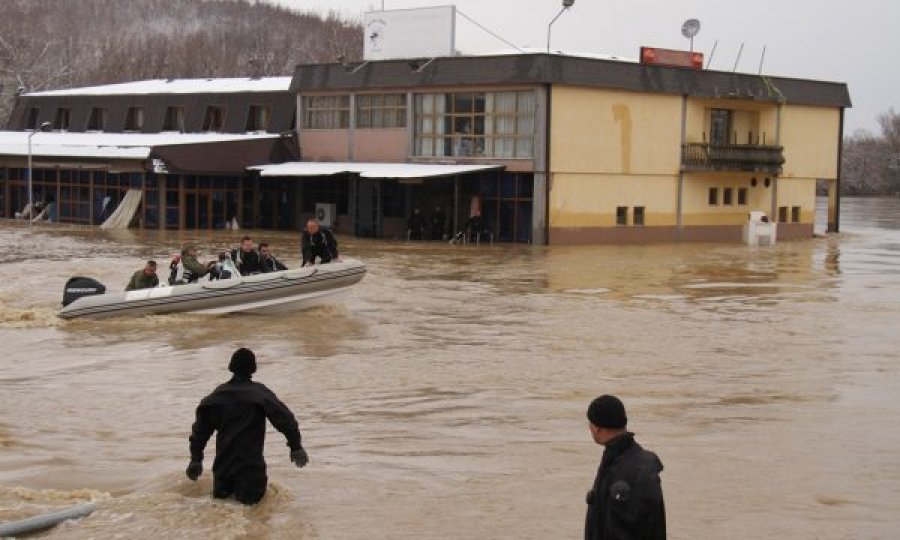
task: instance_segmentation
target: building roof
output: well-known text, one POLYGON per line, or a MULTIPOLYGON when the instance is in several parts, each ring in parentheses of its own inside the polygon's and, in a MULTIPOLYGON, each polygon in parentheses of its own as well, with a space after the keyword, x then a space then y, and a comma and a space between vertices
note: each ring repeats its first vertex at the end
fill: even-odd
POLYGON ((348 91, 380 89, 462 86, 533 85, 541 84, 558 85, 592 86, 619 90, 710 98, 740 99, 836 107, 850 107, 851 103, 847 85, 842 83, 649 65, 625 61, 541 53, 537 54, 506 54, 491 56, 464 56, 429 59, 376 61, 348 66, 337 64, 298 65, 290 88, 294 93, 348 91))
POLYGON ((34 92, 23 94, 29 97, 62 96, 138 95, 159 94, 189 94, 208 93, 215 94, 228 93, 273 92, 286 91, 290 88, 291 77, 264 77, 262 78, 215 78, 193 79, 156 79, 104 85, 34 92))
MULTIPOLYGON (((39 132, 32 139, 32 156, 37 157, 99 159, 127 159, 144 160, 148 158, 153 150, 163 147, 279 138, 274 134, 233 134, 211 133, 186 134, 174 133, 145 134, 129 133, 77 133, 39 132)), ((0 131, 0 156, 16 156, 23 157, 28 155, 28 132, 18 131, 0 131)))
POLYGON ((502 165, 489 164, 481 165, 460 165, 404 163, 331 162, 287 162, 248 167, 252 170, 258 170, 262 177, 324 176, 348 173, 355 173, 365 178, 395 178, 399 179, 437 177, 442 177, 503 168, 502 165))

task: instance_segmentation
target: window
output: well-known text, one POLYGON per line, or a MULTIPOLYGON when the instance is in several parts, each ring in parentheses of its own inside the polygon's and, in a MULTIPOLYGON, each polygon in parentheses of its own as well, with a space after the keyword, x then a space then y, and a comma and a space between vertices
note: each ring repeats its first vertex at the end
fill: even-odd
POLYGON ((708 193, 708 205, 718 205, 718 188, 710 187, 708 193))
POLYGON ((139 107, 129 107, 126 114, 125 127, 125 131, 139 131, 143 130, 144 120, 143 108, 139 107))
POLYGON ((636 206, 633 210, 633 226, 644 226, 644 206, 636 206))
POLYGON ((106 127, 107 114, 106 109, 96 107, 91 110, 86 129, 89 131, 103 131, 106 127))
POLYGON ((733 196, 733 189, 729 187, 730 188, 723 188, 723 205, 732 205, 733 203, 732 194, 733 196))
POLYGON ((406 127, 407 123, 406 119, 407 103, 406 94, 384 94, 380 95, 357 95, 356 100, 356 128, 399 128, 406 127))
POLYGON ((35 107, 29 108, 25 126, 25 128, 30 130, 38 128, 38 121, 40 109, 35 107))
POLYGON ((532 158, 535 123, 536 99, 533 91, 480 93, 473 92, 442 94, 418 94, 415 99, 415 141, 414 154, 418 156, 465 156, 511 158, 532 158))
POLYGON ((784 223, 788 222, 788 207, 784 206, 778 208, 778 222, 784 223))
POLYGON ((793 206, 791 209, 791 221, 795 223, 799 223, 801 218, 801 207, 799 206, 793 206))
POLYGON ((251 105, 249 109, 248 115, 245 128, 246 132, 265 131, 269 129, 271 117, 271 108, 267 106, 255 105, 251 105))
POLYGON ((70 109, 66 108, 57 108, 53 126, 54 129, 63 131, 68 130, 70 121, 70 109))
POLYGON ((628 226, 628 207, 622 206, 616 207, 616 226, 628 226))
POLYGON ((224 126, 225 112, 225 108, 220 106, 207 106, 202 127, 202 131, 215 132, 221 132, 224 126))
POLYGON ((303 127, 310 129, 349 129, 350 105, 350 99, 348 95, 339 96, 304 96, 304 102, 303 127))
POLYGON ((747 195, 748 191, 747 188, 738 188, 738 200, 737 204, 740 205, 747 205, 747 195))
POLYGON ((710 114, 710 143, 713 145, 725 145, 729 144, 732 124, 732 119, 733 111, 726 109, 711 109, 710 114))
POLYGON ((162 131, 170 131, 185 132, 185 127, 184 121, 185 115, 185 108, 178 106, 170 106, 166 108, 162 131))

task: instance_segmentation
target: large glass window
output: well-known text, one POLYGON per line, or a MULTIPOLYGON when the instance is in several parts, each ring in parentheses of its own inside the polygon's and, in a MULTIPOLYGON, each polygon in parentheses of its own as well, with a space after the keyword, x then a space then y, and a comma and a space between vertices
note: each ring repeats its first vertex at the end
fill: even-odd
POLYGON ((310 129, 349 129, 350 105, 350 99, 348 95, 339 96, 304 96, 304 104, 303 127, 310 129))
POLYGON ((714 145, 724 145, 729 144, 732 122, 733 111, 726 109, 712 109, 710 112, 710 143, 714 145))
POLYGON ((445 94, 418 94, 415 99, 415 156, 443 156, 521 158, 533 157, 536 99, 533 91, 514 91, 510 92, 472 92, 445 94))
POLYGON ((361 128, 406 128, 407 104, 406 94, 380 94, 378 95, 357 95, 356 100, 356 127, 361 128))

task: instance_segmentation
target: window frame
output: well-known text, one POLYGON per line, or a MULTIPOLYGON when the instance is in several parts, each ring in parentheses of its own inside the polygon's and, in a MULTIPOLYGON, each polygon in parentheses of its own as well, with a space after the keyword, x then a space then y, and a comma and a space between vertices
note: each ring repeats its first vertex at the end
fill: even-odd
POLYGON ((380 93, 378 94, 356 94, 355 99, 355 128, 360 129, 402 129, 408 127, 408 98, 406 93, 380 93), (388 103, 389 98, 398 98, 399 103, 394 104, 388 103), (375 120, 376 113, 380 113, 381 122, 375 120))
POLYGON ((629 206, 616 206, 616 227, 624 227, 628 225, 629 206))
POLYGON ((107 109, 102 107, 92 107, 86 124, 85 131, 91 131, 102 132, 106 130, 108 115, 107 109))
POLYGON ((708 187, 708 195, 707 199, 708 203, 708 206, 720 206, 719 199, 719 194, 718 196, 719 191, 718 187, 708 187))
POLYGON ((177 132, 181 133, 185 132, 186 106, 167 106, 164 114, 163 123, 161 131, 166 132, 177 132), (175 126, 173 127, 170 120, 174 120, 175 126), (169 115, 171 111, 174 115, 169 115))
POLYGON ((744 187, 738 187, 737 205, 742 206, 746 206, 748 203, 747 195, 748 197, 748 188, 744 187))
POLYGON ((790 210, 791 223, 801 223, 801 206, 792 206, 790 210))
POLYGON ((251 104, 248 109, 247 118, 245 124, 245 132, 267 132, 271 126, 272 122, 272 108, 270 105, 262 104, 251 104), (260 113, 265 113, 263 114, 265 121, 263 122, 260 121, 260 113))
POLYGON ((302 95, 302 128, 312 130, 338 130, 350 128, 351 94, 338 94, 336 95, 302 95))
POLYGON ((646 218, 645 206, 634 206, 632 209, 632 226, 639 227, 645 226, 645 216, 646 218))
POLYGON ((68 131, 71 124, 71 108, 67 107, 57 107, 54 117, 53 125, 53 129, 57 131, 68 131))
POLYGON ((724 187, 722 190, 722 206, 734 206, 733 188, 731 187, 724 187))
POLYGON ((201 132, 220 133, 224 131, 227 115, 227 108, 222 105, 207 105, 205 110, 203 122, 201 128, 201 132))
POLYGON ((141 106, 129 106, 126 112, 124 127, 124 131, 129 132, 139 132, 143 131, 144 125, 144 108, 141 106))

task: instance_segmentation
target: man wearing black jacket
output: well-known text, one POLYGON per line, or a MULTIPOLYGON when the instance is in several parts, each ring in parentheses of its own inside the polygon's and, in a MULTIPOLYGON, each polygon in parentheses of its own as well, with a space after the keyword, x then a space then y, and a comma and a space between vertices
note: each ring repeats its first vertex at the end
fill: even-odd
POLYGON ((234 374, 230 381, 218 387, 199 403, 190 438, 191 460, 185 474, 193 481, 203 473, 202 461, 205 447, 213 432, 217 432, 216 441, 216 455, 213 467, 213 497, 218 498, 233 498, 246 505, 256 504, 264 496, 267 484, 266 467, 263 452, 267 419, 284 435, 290 448, 290 459, 298 468, 308 464, 308 457, 302 446, 298 425, 291 411, 263 384, 251 381, 251 376, 256 370, 255 355, 248 349, 240 348, 232 356, 228 369, 234 374))
POLYGON ((301 248, 302 262, 301 266, 314 265, 318 256, 321 264, 339 260, 339 256, 337 246, 337 242, 333 234, 329 229, 320 227, 316 219, 310 218, 301 234, 301 248))
POLYGON ((666 536, 665 510, 659 475, 663 468, 661 461, 654 453, 643 449, 634 439, 634 434, 626 431, 627 419, 624 406, 616 396, 604 395, 595 399, 590 405, 587 412, 591 434, 595 442, 606 447, 592 489, 587 496, 588 506, 585 527, 585 540, 664 540, 666 536))
POLYGON ((231 251, 231 257, 242 276, 246 276, 256 274, 263 272, 262 261, 259 253, 254 248, 252 239, 248 236, 242 238, 240 247, 236 248, 231 251))

